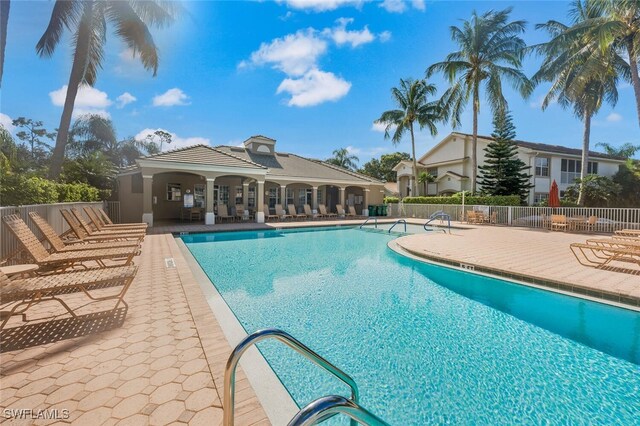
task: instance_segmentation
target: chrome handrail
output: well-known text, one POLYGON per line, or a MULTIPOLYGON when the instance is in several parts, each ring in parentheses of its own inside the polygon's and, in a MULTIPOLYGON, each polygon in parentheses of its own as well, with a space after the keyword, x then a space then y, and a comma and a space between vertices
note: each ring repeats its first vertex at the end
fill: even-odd
POLYGON ((299 341, 287 333, 277 329, 263 329, 255 332, 243 339, 235 348, 230 355, 225 368, 224 383, 223 416, 223 426, 234 426, 235 378, 237 365, 241 357, 248 348, 263 340, 273 338, 285 344, 307 358, 333 375, 350 387, 351 391, 351 401, 357 404, 359 399, 359 391, 356 382, 347 374, 299 341))
POLYGON ((365 425, 378 426, 390 426, 386 422, 351 400, 338 395, 330 395, 318 399, 310 403, 298 412, 288 424, 288 426, 306 426, 313 425, 337 414, 343 414, 360 423, 365 425))
POLYGON ((399 219, 392 225, 388 231, 388 233, 391 233, 391 231, 396 225, 400 223, 404 223, 404 231, 406 234, 407 230, 407 223, 405 219, 399 219))
POLYGON ((361 228, 368 223, 371 219, 374 219, 375 223, 375 228, 377 229, 378 224, 377 223, 377 216, 373 216, 366 219, 364 223, 360 225, 359 229, 363 229, 361 228))
POLYGON ((450 215, 441 210, 439 210, 434 213, 430 216, 428 221, 423 225, 423 229, 428 232, 427 225, 430 223, 434 220, 438 219, 439 217, 442 221, 443 218, 447 219, 448 223, 448 230, 450 235, 451 233, 451 220, 450 215))

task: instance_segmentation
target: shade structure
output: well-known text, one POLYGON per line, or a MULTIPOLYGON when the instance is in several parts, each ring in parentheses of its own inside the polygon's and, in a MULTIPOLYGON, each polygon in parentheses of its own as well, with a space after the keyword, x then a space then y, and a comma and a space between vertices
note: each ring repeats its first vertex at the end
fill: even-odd
POLYGON ((548 202, 548 206, 554 208, 560 207, 559 191, 558 188, 557 184, 555 180, 553 180, 550 191, 549 196, 548 202))

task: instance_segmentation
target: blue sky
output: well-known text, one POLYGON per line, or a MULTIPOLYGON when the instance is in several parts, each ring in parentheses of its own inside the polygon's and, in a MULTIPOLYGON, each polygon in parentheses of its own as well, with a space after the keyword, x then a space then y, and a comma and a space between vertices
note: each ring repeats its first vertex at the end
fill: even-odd
MULTIPOLYGON (((402 77, 422 78, 427 66, 442 59, 456 48, 449 38, 449 27, 469 18, 473 9, 481 12, 513 6, 512 18, 529 21, 525 39, 530 44, 545 41, 545 34, 534 29, 534 25, 551 19, 567 22, 568 2, 494 2, 396 1, 374 2, 339 0, 284 0, 276 2, 186 2, 188 13, 169 29, 151 29, 160 51, 160 68, 155 78, 142 67, 111 31, 108 36, 105 60, 95 88, 83 90, 76 101, 76 114, 92 111, 111 116, 120 138, 139 135, 160 128, 175 134, 175 147, 196 143, 237 145, 252 134, 262 134, 278 140, 277 150, 318 158, 327 158, 335 148, 347 147, 360 157, 360 165, 372 157, 397 150, 411 152, 408 138, 396 147, 384 139, 382 133, 372 125, 381 112, 394 108, 389 91, 402 77)), ((51 1, 13 1, 9 21, 5 70, 0 101, 1 123, 20 116, 41 120, 50 128, 58 127, 71 61, 68 36, 50 59, 37 58, 35 46, 47 24, 53 5, 51 1)), ((583 125, 569 111, 552 104, 544 113, 538 106, 547 86, 540 86, 527 101, 507 87, 506 92, 520 139, 580 148, 583 125)), ((592 126, 592 144, 602 141, 617 145, 627 142, 640 143, 631 86, 622 83, 617 107, 603 106, 592 126)), ((441 125, 435 139, 425 132, 417 135, 417 151, 419 156, 452 130, 449 125, 441 125)), ((491 112, 486 105, 480 114, 480 134, 489 134, 491 130, 491 112)), ((540 58, 530 57, 525 61, 525 73, 534 74, 540 58)), ((471 115, 469 107, 458 131, 471 132, 471 115)), ((440 76, 431 79, 442 93, 448 85, 440 76)))

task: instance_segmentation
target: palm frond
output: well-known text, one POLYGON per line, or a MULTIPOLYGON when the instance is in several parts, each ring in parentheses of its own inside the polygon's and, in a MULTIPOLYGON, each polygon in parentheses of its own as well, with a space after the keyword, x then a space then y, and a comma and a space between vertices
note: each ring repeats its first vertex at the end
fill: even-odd
POLYGON ((70 29, 76 26, 83 11, 83 6, 81 1, 75 0, 67 1, 56 1, 54 5, 48 26, 38 42, 36 46, 36 51, 39 56, 49 57, 53 54, 61 38, 65 28, 70 29))

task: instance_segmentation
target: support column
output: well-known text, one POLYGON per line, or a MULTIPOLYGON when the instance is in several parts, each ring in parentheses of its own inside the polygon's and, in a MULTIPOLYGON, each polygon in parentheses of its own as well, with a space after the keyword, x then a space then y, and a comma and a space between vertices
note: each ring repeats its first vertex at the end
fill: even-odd
POLYGON ((243 182, 243 206, 245 211, 248 211, 249 206, 248 205, 249 182, 243 182))
POLYGON ((317 211, 318 207, 318 187, 314 187, 316 186, 312 187, 312 209, 317 211))
POLYGON ((257 184, 256 202, 257 206, 256 205, 257 210, 255 216, 256 223, 265 223, 264 200, 264 191, 265 193, 264 185, 264 181, 258 181, 257 184))
POLYGON ((142 221, 148 224, 149 228, 153 226, 153 175, 143 175, 143 210, 142 221))
POLYGON ((344 211, 346 211, 345 200, 345 188, 343 187, 339 187, 339 196, 340 204, 342 207, 344 211))
POLYGON ((283 207, 283 208, 286 212, 286 185, 281 185, 280 188, 281 190, 280 203, 283 207))
POLYGON ((362 215, 364 216, 368 216, 368 212, 369 194, 370 189, 364 189, 363 192, 363 208, 362 215))
POLYGON ((206 202, 205 225, 215 225, 214 200, 214 186, 215 178, 207 178, 206 187, 206 202))

